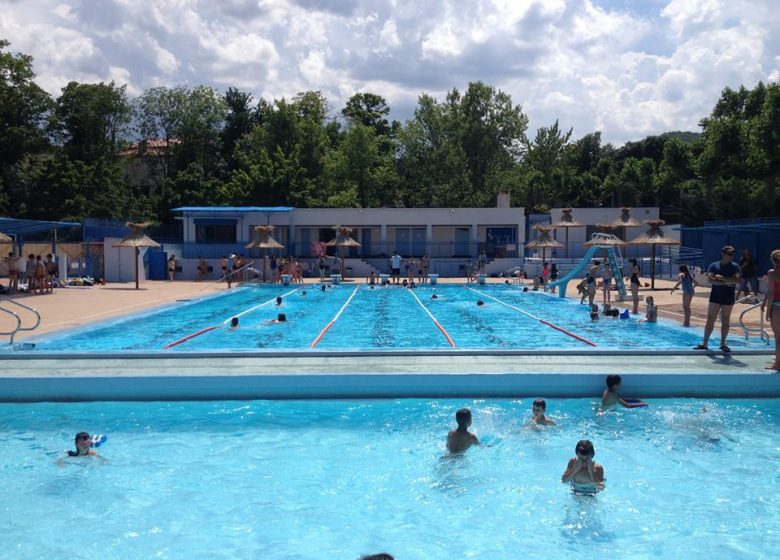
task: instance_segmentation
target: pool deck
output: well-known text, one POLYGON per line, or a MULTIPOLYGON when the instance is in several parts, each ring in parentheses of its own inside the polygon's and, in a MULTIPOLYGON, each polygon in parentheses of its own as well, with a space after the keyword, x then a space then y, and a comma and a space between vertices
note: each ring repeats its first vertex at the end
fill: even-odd
MULTIPOLYGON (((366 352, 326 352, 310 351, 237 355, 208 353, 41 355, 19 352, 0 353, 0 401, 166 400, 291 398, 514 397, 577 397, 601 395, 605 374, 616 373, 624 375, 624 393, 645 398, 670 397, 780 397, 780 373, 763 368, 772 359, 770 350, 742 350, 726 355, 720 352, 668 351, 452 351, 424 352, 384 351, 366 352)), ((42 323, 35 335, 83 325, 223 290, 225 285, 188 282, 145 282, 139 291, 131 284, 116 284, 85 289, 62 289, 43 296, 14 296, 41 311, 42 323)), ((653 295, 663 317, 679 319, 680 295, 668 293, 672 282, 656 279, 657 291, 642 290, 642 295, 653 295)), ((708 289, 693 301, 693 324, 702 326, 706 311, 708 289)), ((736 307, 732 321, 748 305, 736 307)), ((732 336, 743 336, 740 331, 732 327, 732 336)))

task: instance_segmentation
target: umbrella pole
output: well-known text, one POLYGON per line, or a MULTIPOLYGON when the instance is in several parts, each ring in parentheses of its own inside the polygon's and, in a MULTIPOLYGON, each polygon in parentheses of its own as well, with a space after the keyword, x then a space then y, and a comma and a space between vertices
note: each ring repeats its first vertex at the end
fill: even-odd
POLYGON ((135 286, 138 291, 139 288, 139 269, 138 262, 140 255, 140 248, 136 246, 135 249, 135 286))
POLYGON ((566 232, 565 237, 565 253, 567 260, 568 258, 568 253, 569 233, 569 229, 567 226, 565 229, 566 232))
POLYGON ((655 277, 656 261, 656 246, 654 243, 652 246, 652 254, 651 277, 651 290, 655 290, 654 281, 655 277))
POLYGON ((264 249, 263 254, 263 273, 262 277, 263 283, 266 283, 266 278, 267 258, 267 249, 264 249))

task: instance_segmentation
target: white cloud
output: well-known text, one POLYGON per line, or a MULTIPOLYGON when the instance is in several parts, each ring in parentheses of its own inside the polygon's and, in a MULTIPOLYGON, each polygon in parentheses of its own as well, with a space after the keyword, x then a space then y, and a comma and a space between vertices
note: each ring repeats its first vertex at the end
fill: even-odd
POLYGON ((133 96, 154 85, 209 85, 221 91, 232 85, 266 98, 290 97, 303 89, 321 89, 337 112, 355 92, 370 91, 384 95, 398 120, 410 118, 419 95, 425 92, 442 98, 450 88, 464 89, 469 81, 482 80, 510 94, 529 113, 532 130, 559 120, 563 128, 574 127, 576 137, 600 129, 605 141, 617 143, 672 129, 695 130, 700 119, 709 113, 724 87, 752 86, 759 80, 780 79, 780 19, 774 0, 673 0, 636 3, 619 10, 608 0, 440 0, 434 3, 411 0, 103 0, 94 3, 77 0, 0 0, 0 36, 12 41, 11 50, 32 54, 38 83, 55 96, 69 80, 125 82, 133 96))

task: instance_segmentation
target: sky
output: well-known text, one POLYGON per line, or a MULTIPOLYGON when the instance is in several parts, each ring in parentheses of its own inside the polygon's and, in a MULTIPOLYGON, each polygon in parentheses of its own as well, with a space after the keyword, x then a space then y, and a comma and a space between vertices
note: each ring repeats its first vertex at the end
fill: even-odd
POLYGON ((600 130, 603 141, 618 144, 671 130, 699 131, 698 121, 709 114, 724 87, 753 87, 760 81, 780 81, 780 11, 777 0, 153 0, 0 0, 0 37, 11 41, 10 51, 33 55, 37 83, 56 98, 69 81, 91 83, 116 81, 134 98, 150 87, 208 85, 221 92, 232 86, 266 100, 289 98, 302 91, 321 90, 335 116, 354 93, 367 92, 382 95, 391 109, 391 117, 403 122, 412 117, 420 94, 426 93, 440 100, 454 87, 464 92, 469 82, 482 81, 510 95, 530 118, 528 135, 557 121, 576 138, 600 130))

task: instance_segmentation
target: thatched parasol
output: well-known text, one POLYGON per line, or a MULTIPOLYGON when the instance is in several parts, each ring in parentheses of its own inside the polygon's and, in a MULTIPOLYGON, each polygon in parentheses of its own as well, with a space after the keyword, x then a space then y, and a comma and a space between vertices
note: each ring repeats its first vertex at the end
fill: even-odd
POLYGON ((258 248, 263 249, 263 282, 266 281, 266 259, 268 249, 282 249, 285 247, 270 236, 275 226, 269 225, 259 225, 254 227, 254 239, 244 247, 249 248, 258 248))
POLYGON ((621 207, 620 209, 621 213, 620 217, 610 224, 615 228, 622 227, 640 227, 642 224, 638 221, 632 218, 630 214, 631 208, 629 207, 621 207))
POLYGON ((658 220, 648 220, 643 222, 651 227, 648 231, 629 242, 632 245, 652 245, 651 280, 651 289, 654 289, 655 266, 656 248, 657 245, 680 245, 680 241, 667 237, 659 226, 665 225, 665 220, 658 220))
POLYGON ((536 225, 532 227, 538 232, 537 237, 525 244, 526 248, 537 249, 542 249, 542 262, 546 261, 546 248, 558 248, 563 247, 563 245, 551 237, 550 232, 555 228, 551 226, 546 226, 536 225))
POLYGON ((627 245, 627 243, 616 236, 611 234, 601 232, 592 234, 590 241, 583 244, 586 246, 597 246, 606 247, 610 246, 615 247, 619 247, 627 245))
POLYGON ((132 231, 113 246, 118 248, 127 247, 131 247, 135 249, 135 277, 136 289, 139 289, 139 274, 138 263, 141 247, 159 247, 160 245, 145 234, 144 231, 151 223, 137 223, 127 222, 126 225, 132 231))
POLYGON ((360 243, 350 237, 352 230, 351 228, 338 225, 332 227, 337 233, 336 237, 325 244, 328 246, 333 246, 338 247, 337 251, 339 251, 340 263, 340 274, 344 277, 344 265, 343 260, 340 256, 341 247, 359 247, 360 243))
POLYGON ((568 259, 568 248, 569 228, 576 227, 584 227, 585 225, 574 220, 571 214, 573 210, 572 208, 562 208, 560 221, 551 225, 550 227, 559 228, 565 228, 566 232, 565 237, 565 255, 568 259))
POLYGON ((0 233, 0 242, 5 243, 11 242, 13 241, 12 238, 1 232, 0 233))

